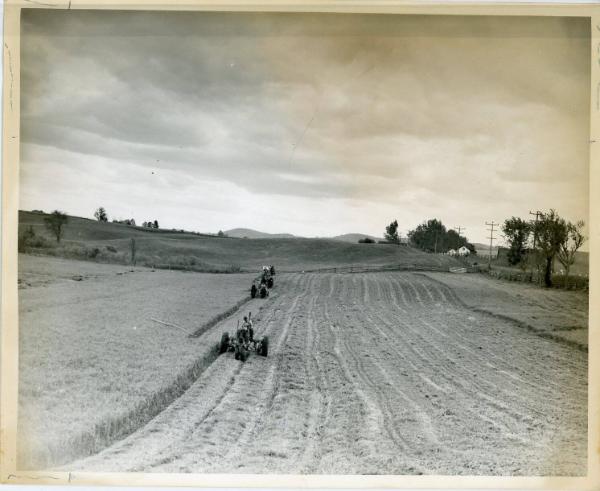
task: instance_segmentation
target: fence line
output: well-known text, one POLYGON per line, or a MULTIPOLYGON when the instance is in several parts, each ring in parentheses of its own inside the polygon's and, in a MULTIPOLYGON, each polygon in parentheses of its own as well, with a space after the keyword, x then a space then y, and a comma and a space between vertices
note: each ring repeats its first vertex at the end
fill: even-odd
MULTIPOLYGON (((393 264, 389 265, 368 266, 364 265, 352 266, 346 266, 326 268, 319 268, 302 270, 305 272, 316 273, 359 273, 374 272, 397 271, 418 271, 441 272, 449 272, 449 267, 421 265, 415 264, 393 264)), ((470 268, 467 270, 470 272, 475 271, 470 268)))

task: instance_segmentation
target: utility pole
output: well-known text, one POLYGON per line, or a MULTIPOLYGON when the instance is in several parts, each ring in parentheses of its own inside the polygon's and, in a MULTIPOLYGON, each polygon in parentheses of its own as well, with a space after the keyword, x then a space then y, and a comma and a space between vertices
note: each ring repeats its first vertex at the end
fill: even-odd
POLYGON ((493 219, 491 223, 485 222, 486 225, 490 227, 490 228, 486 229, 490 232, 489 240, 490 238, 489 254, 488 261, 488 265, 489 269, 491 269, 491 265, 492 251, 493 240, 495 240, 494 232, 494 228, 498 226, 499 224, 494 222, 493 219))
POLYGON ((454 230, 457 231, 459 238, 461 235, 461 231, 463 231, 467 229, 464 227, 458 226, 457 228, 455 225, 454 230))
POLYGON ((538 220, 540 215, 542 215, 542 212, 538 211, 534 212, 529 211, 530 216, 531 215, 535 215, 534 235, 534 239, 533 246, 534 250, 536 249, 537 241, 537 226, 538 220))
POLYGON ((534 258, 536 267, 537 275, 537 281, 539 281, 540 275, 540 267, 538 255, 537 250, 537 226, 539 217, 543 215, 543 213, 539 211, 534 211, 536 212, 529 211, 529 215, 535 215, 534 233, 533 246, 534 258))

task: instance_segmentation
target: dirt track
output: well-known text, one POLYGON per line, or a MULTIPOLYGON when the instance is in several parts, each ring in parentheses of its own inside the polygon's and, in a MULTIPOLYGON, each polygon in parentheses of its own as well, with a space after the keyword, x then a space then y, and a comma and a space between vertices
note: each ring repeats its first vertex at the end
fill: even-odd
MULTIPOLYGON (((544 339, 505 320, 472 311, 457 300, 451 289, 426 277, 410 273, 377 273, 369 274, 296 274, 277 276, 277 288, 256 317, 256 334, 271 336, 269 358, 253 356, 243 365, 230 354, 220 356, 185 394, 143 428, 99 454, 66 466, 70 470, 177 472, 423 474, 585 475, 587 416, 587 354, 556 341, 544 339)), ((206 347, 210 346, 231 321, 222 323, 206 336, 206 347)))

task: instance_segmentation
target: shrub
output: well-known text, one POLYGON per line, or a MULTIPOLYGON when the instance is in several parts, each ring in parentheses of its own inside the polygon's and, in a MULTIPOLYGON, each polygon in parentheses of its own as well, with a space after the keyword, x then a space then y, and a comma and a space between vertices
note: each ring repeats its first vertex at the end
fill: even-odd
POLYGON ((372 239, 368 237, 364 237, 366 238, 360 239, 359 238, 358 243, 367 243, 372 244, 370 243, 375 243, 375 240, 372 239))
POLYGON ((115 247, 108 245, 107 247, 106 245, 106 250, 110 252, 115 253, 117 252, 117 249, 115 247))
POLYGON ((34 248, 48 248, 52 246, 43 236, 37 236, 32 226, 30 225, 18 238, 18 251, 22 253, 26 252, 34 248))
POLYGON ((87 256, 90 258, 96 258, 100 252, 100 249, 96 247, 96 248, 91 249, 87 250, 87 256))
POLYGON ((19 235, 18 240, 18 252, 25 252, 31 241, 36 236, 32 226, 30 225, 23 233, 19 235))
POLYGON ((587 291, 589 287, 589 278, 585 276, 571 275, 568 276, 568 281, 566 275, 557 274, 552 276, 552 283, 554 288, 560 288, 574 290, 582 290, 587 291))

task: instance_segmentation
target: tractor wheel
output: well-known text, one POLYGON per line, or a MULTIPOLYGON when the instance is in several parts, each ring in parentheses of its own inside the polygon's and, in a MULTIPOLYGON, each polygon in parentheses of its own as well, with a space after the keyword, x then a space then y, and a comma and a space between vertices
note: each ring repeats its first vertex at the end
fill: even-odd
POLYGON ((227 351, 229 344, 229 337, 228 332, 224 332, 222 335, 221 340, 218 346, 219 348, 218 350, 219 354, 225 353, 227 351))
POLYGON ((243 363, 244 362, 247 360, 248 356, 248 351, 244 348, 243 347, 240 351, 240 359, 243 363))
POLYGON ((238 352, 236 349, 235 354, 234 356, 235 360, 239 360, 240 359, 240 355, 239 350, 238 352))
POLYGON ((272 278, 269 278, 268 282, 267 283, 268 288, 273 288, 274 282, 272 278))
POLYGON ((261 344, 260 355, 265 357, 268 356, 268 352, 269 342, 268 336, 264 336, 261 342, 261 344))

